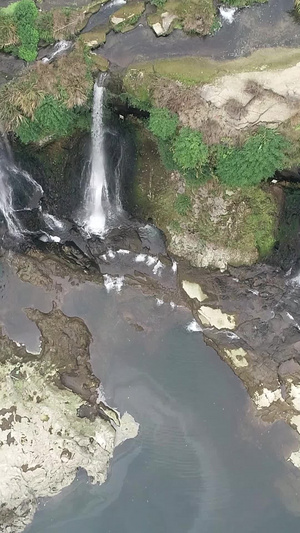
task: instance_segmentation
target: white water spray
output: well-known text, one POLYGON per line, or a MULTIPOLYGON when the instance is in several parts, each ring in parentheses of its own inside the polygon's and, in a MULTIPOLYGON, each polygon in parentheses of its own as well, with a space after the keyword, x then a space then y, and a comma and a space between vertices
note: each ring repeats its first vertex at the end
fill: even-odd
POLYGON ((104 233, 106 224, 106 209, 109 203, 105 167, 104 137, 103 118, 103 106, 105 90, 103 85, 104 77, 103 75, 95 82, 94 89, 92 138, 92 149, 91 164, 89 184, 86 192, 85 205, 85 217, 84 226, 88 233, 96 234, 100 235, 104 233))
POLYGON ((43 194, 43 191, 39 184, 26 172, 17 167, 11 158, 11 150, 7 148, 6 143, 8 143, 7 139, 4 139, 4 143, 0 148, 0 211, 6 223, 9 234, 15 237, 21 237, 22 233, 22 226, 18 218, 18 212, 25 210, 30 210, 43 194))

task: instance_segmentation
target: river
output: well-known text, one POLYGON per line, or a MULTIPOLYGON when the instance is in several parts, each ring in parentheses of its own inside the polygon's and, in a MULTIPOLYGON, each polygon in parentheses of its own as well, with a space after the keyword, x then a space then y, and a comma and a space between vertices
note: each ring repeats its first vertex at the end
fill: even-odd
POLYGON ((206 346, 200 332, 188 332, 185 327, 191 320, 190 312, 182 307, 172 308, 169 304, 157 305, 156 299, 126 285, 118 293, 90 283, 74 286, 66 280, 57 280, 56 290, 50 293, 17 279, 4 262, 2 266, 1 291, 1 320, 12 338, 25 343, 33 351, 38 348, 38 330, 21 309, 30 305, 48 311, 53 299, 67 315, 83 317, 92 334, 91 356, 94 371, 100 377, 107 401, 121 411, 129 411, 141 425, 137 439, 127 441, 116 449, 107 482, 101 486, 91 485, 82 471, 76 481, 58 496, 41 502, 33 523, 26 529, 26 533, 56 532, 121 533, 144 532, 203 533, 298 532, 300 522, 298 501, 294 494, 300 480, 298 473, 284 458, 295 444, 291 430, 283 424, 265 425, 257 418, 240 381, 212 349, 206 346))

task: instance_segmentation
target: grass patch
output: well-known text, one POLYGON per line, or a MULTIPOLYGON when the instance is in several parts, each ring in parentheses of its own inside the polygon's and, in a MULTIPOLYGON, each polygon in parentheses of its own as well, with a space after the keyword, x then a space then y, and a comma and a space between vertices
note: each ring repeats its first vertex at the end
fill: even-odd
POLYGON ((0 90, 0 120, 6 130, 16 132, 26 142, 39 140, 44 134, 58 136, 60 130, 62 135, 66 134, 64 127, 64 120, 69 130, 70 116, 80 108, 89 107, 89 99, 92 93, 93 81, 90 62, 86 61, 86 55, 84 47, 78 42, 75 49, 68 55, 49 65, 40 62, 22 76, 3 86, 0 90), (50 121, 52 111, 60 123, 59 127, 50 121), (49 104, 41 112, 44 102, 49 104), (65 113, 64 119, 59 118, 63 116, 63 109, 65 113), (44 122, 45 129, 42 128, 44 122))
POLYGON ((135 88, 137 84, 144 85, 145 89, 150 85, 151 90, 151 79, 165 78, 180 81, 185 84, 190 85, 209 83, 225 75, 260 70, 276 70, 283 69, 296 64, 300 61, 300 50, 291 48, 271 48, 258 50, 254 52, 249 56, 225 61, 217 61, 212 59, 197 57, 185 57, 179 58, 158 60, 135 64, 129 68, 125 77, 125 85, 128 91, 135 88))
POLYGON ((162 13, 167 12, 177 17, 177 23, 185 32, 203 35, 209 34, 213 25, 215 16, 215 8, 212 0, 185 0, 184 2, 180 0, 168 0, 162 3, 161 0, 157 0, 154 2, 157 7, 157 13, 148 16, 148 21, 151 26, 156 22, 160 22, 162 13))

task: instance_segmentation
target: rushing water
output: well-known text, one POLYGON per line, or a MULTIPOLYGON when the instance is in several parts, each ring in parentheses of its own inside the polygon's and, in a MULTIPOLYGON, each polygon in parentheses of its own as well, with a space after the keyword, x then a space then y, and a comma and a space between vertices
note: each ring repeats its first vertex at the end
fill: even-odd
POLYGON ((22 227, 18 217, 18 212, 31 209, 36 206, 43 192, 41 187, 31 177, 28 173, 17 167, 13 160, 11 152, 8 143, 3 140, 0 146, 0 213, 2 216, 2 220, 6 225, 9 233, 15 237, 19 237, 22 232, 22 227))
POLYGON ((253 412, 242 384, 211 348, 204 345, 201 332, 190 332, 185 328, 191 321, 191 314, 184 308, 158 304, 155 298, 143 295, 125 284, 119 292, 87 283, 75 286, 66 281, 57 279, 57 293, 44 294, 43 290, 15 280, 3 264, 1 321, 9 326, 9 334, 15 338, 19 330, 28 332, 26 342, 33 348, 39 335, 20 308, 32 305, 46 310, 53 298, 67 315, 83 317, 93 336, 91 350, 93 369, 101 377, 103 390, 108 401, 122 411, 129 410, 140 424, 140 433, 136 439, 126 442, 116 451, 106 483, 99 487, 90 484, 81 471, 74 483, 58 496, 42 502, 32 524, 26 529, 26 533, 100 533, 169 533, 236 533, 281 532, 295 533, 299 531, 299 473, 285 460, 294 444, 290 429, 283 424, 268 427, 252 416, 253 412), (17 311, 15 329, 8 318, 17 311), (3 311, 9 307, 10 315, 3 311))

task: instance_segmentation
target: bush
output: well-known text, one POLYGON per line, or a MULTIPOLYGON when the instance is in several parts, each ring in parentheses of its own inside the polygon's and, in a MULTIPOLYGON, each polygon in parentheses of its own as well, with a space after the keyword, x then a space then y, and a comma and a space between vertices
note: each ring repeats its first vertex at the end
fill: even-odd
POLYGON ((175 140, 173 146, 174 161, 178 166, 181 170, 198 169, 208 161, 208 147, 204 144, 201 133, 198 132, 186 127, 181 129, 178 136, 175 140))
POLYGON ((38 31, 39 31, 39 38, 43 41, 48 44, 51 44, 55 42, 55 40, 53 36, 53 14, 50 12, 44 12, 40 13, 36 23, 38 31))
POLYGON ((191 202, 190 197, 184 194, 180 194, 176 197, 175 204, 175 209, 179 215, 184 216, 186 216, 187 212, 191 209, 191 202))
POLYGON ((150 112, 149 124, 149 128, 151 132, 161 140, 166 141, 172 138, 175 134, 178 124, 178 118, 176 114, 172 113, 166 108, 153 108, 150 112))
POLYGON ((159 7, 163 7, 165 5, 166 1, 167 0, 150 0, 150 3, 154 5, 159 8, 159 7))
POLYGON ((47 137, 51 136, 53 139, 62 137, 71 133, 75 126, 78 126, 84 129, 85 122, 84 122, 82 114, 78 114, 72 109, 66 108, 64 104, 50 95, 47 95, 35 112, 33 120, 25 118, 18 127, 16 132, 22 142, 25 144, 32 142, 36 142, 47 137))
POLYGON ((35 26, 36 21, 38 14, 38 10, 33 0, 20 0, 16 6, 14 13, 14 18, 16 25, 18 34, 21 44, 18 50, 19 57, 29 62, 35 60, 37 56, 37 50, 39 39, 39 33, 35 26))
POLYGON ((281 135, 270 129, 261 129, 261 130, 247 140, 242 148, 230 148, 222 147, 217 154, 217 160, 216 173, 222 183, 234 187, 253 186, 273 176, 276 170, 280 170, 284 168, 287 163, 286 153, 290 143, 281 135))

